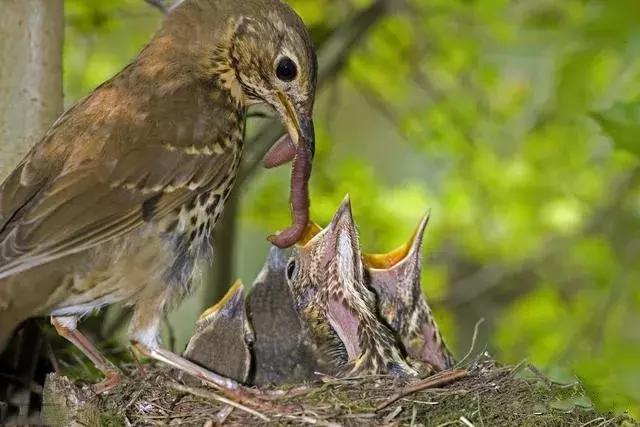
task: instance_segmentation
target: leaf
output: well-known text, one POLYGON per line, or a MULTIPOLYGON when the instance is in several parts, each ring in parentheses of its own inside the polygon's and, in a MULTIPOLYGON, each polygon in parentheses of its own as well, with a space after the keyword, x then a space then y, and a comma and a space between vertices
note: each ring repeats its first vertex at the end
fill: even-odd
POLYGON ((599 124, 602 128, 612 139, 616 147, 630 152, 637 156, 640 156, 640 99, 625 103, 621 102, 617 103, 608 110, 591 114, 592 116, 599 124))

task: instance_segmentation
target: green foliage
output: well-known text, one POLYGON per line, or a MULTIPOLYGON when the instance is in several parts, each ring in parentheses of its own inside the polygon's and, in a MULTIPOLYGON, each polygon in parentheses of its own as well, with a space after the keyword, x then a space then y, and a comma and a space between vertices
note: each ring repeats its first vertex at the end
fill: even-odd
POLYGON ((610 109, 600 113, 596 113, 592 116, 601 125, 603 129, 611 138, 616 146, 632 153, 637 156, 640 156, 640 101, 636 100, 631 102, 623 103, 617 103, 610 109))
MULTIPOLYGON (((640 227, 640 165, 640 3, 636 0, 490 0, 484 1, 410 0, 379 23, 360 44, 338 80, 319 95, 316 111, 318 149, 312 181, 312 214, 317 223, 328 223, 346 192, 350 194, 366 252, 389 250, 405 241, 428 208, 432 214, 425 241, 424 285, 447 336, 460 356, 467 351, 476 320, 486 318, 479 337, 498 358, 513 363, 525 358, 562 380, 582 379, 597 406, 640 415, 640 331, 640 303, 637 232, 640 227)), ((140 0, 120 0, 104 3, 66 0, 68 21, 65 57, 65 85, 69 101, 77 99, 128 62, 151 35, 161 16, 140 0)), ((265 254, 254 249, 259 239, 289 222, 288 168, 261 174, 243 189, 239 275, 249 284, 265 254)), ((299 1, 292 2, 321 39, 367 1, 299 1)))
POLYGON ((152 8, 142 0, 115 0, 104 2, 77 0, 64 0, 66 22, 64 60, 64 84, 66 100, 68 104, 87 94, 90 90, 114 75, 133 59, 148 40, 160 23, 162 16, 157 10, 152 8))

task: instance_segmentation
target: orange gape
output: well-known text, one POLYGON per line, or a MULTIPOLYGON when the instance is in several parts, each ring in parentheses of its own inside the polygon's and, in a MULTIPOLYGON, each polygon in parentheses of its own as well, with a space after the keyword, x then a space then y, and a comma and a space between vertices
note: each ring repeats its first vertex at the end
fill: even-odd
POLYGON ((387 253, 381 254, 362 254, 366 265, 371 268, 382 269, 387 269, 392 267, 404 260, 411 249, 417 230, 409 241, 397 248, 387 253))

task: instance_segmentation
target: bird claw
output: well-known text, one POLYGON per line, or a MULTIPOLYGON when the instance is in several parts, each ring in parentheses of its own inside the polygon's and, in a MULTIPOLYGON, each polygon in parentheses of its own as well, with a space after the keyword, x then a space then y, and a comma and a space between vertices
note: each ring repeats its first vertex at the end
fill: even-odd
POLYGON ((105 372, 105 378, 101 381, 91 386, 91 390, 96 394, 103 394, 109 392, 123 382, 124 377, 123 374, 116 370, 112 371, 105 372))

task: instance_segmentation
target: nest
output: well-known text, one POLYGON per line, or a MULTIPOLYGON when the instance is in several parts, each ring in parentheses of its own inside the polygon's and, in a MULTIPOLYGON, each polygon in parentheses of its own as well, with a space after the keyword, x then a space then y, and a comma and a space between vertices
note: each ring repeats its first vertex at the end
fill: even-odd
POLYGON ((145 374, 132 372, 127 380, 107 394, 97 396, 86 386, 74 384, 66 378, 53 374, 48 378, 44 394, 43 421, 51 425, 177 425, 210 426, 219 424, 238 426, 262 424, 293 425, 356 426, 360 425, 437 426, 455 425, 478 426, 573 426, 638 425, 629 417, 598 413, 591 407, 580 384, 563 385, 552 382, 531 366, 523 363, 515 367, 499 366, 489 360, 483 360, 466 369, 454 369, 423 379, 402 380, 386 376, 372 376, 336 379, 327 377, 302 389, 271 389, 270 393, 285 392, 282 396, 269 401, 258 409, 229 401, 217 390, 203 386, 191 386, 175 379, 173 372, 164 368, 147 368, 145 374))

